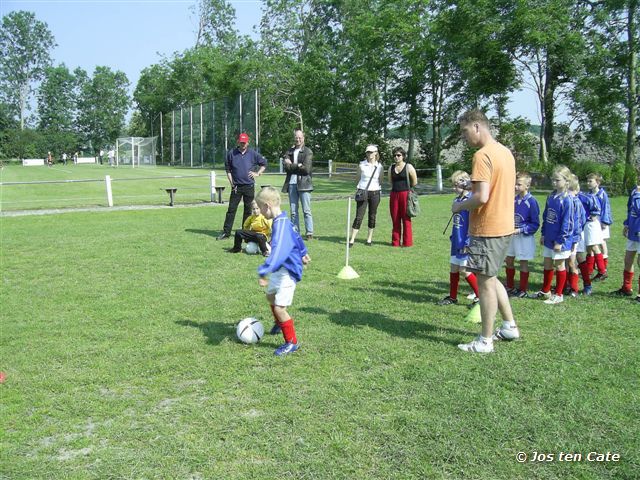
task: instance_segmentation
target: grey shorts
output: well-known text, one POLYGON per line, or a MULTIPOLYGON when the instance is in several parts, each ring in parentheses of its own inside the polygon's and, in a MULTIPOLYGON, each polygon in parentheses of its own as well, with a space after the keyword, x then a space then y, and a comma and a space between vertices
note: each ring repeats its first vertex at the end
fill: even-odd
POLYGON ((499 237, 475 237, 471 236, 469 246, 465 249, 468 253, 469 257, 467 264, 467 269, 486 276, 493 277, 497 276, 501 269, 507 253, 511 239, 511 235, 499 237))

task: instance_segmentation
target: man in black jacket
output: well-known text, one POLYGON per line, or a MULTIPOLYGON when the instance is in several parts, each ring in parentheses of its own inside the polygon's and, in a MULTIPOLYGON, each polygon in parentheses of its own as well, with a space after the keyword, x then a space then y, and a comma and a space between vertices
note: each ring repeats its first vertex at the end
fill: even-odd
POLYGON ((294 146, 288 150, 284 160, 284 169, 287 175, 282 191, 289 194, 290 212, 291 220, 296 230, 300 232, 298 201, 300 201, 304 217, 306 239, 309 240, 313 238, 313 221, 311 209, 311 191, 313 191, 312 178, 312 170, 313 152, 304 144, 304 133, 299 129, 294 130, 294 146))

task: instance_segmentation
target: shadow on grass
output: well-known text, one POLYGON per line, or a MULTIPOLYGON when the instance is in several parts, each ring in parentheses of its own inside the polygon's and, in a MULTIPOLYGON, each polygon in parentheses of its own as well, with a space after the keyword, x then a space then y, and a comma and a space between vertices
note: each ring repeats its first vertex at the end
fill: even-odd
POLYGON ((215 238, 220 234, 222 230, 212 230, 192 229, 185 229, 186 232, 205 235, 208 236, 215 238))
MULTIPOLYGON (((436 303, 449 293, 449 283, 438 281, 434 282, 420 281, 409 283, 401 283, 389 281, 378 281, 373 283, 365 288, 360 288, 360 290, 370 292, 373 290, 389 297, 399 299, 406 302, 419 303, 436 303)), ((466 291, 461 284, 460 292, 466 291)))
POLYGON ((460 337, 470 335, 467 330, 437 326, 432 324, 408 320, 397 320, 379 313, 363 311, 343 310, 334 313, 318 307, 305 307, 300 310, 310 313, 326 316, 331 322, 344 327, 367 326, 394 336, 410 339, 422 338, 438 343, 445 343, 453 345, 459 344, 460 337), (446 338, 453 336, 457 338, 446 338))
MULTIPOLYGON (((218 345, 226 339, 239 343, 236 337, 236 326, 228 323, 218 322, 204 322, 200 323, 189 320, 181 320, 174 322, 178 325, 200 329, 206 339, 206 343, 212 345, 218 345)), ((275 347, 270 343, 266 343, 260 342, 254 347, 272 349, 275 347)))

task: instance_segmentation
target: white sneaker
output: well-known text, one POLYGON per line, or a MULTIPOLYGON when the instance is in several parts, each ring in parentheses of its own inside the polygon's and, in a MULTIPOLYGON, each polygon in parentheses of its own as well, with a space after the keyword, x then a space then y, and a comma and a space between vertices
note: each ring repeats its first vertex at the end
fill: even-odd
POLYGON ((475 293, 471 292, 471 293, 466 296, 466 297, 468 300, 472 300, 477 297, 476 296, 475 293))
POLYGON ((543 302, 546 304, 555 304, 562 303, 564 299, 563 296, 564 295, 557 295, 553 294, 555 295, 550 295, 552 296, 543 302))
POLYGON ((459 344, 458 347, 462 350, 467 352, 480 353, 491 353, 494 351, 493 346, 493 342, 490 343, 485 340, 482 340, 482 336, 479 336, 471 342, 466 344, 459 344))
POLYGON ((536 298, 541 298, 548 299, 551 297, 551 293, 549 292, 538 291, 535 295, 536 298))
POLYGON ((520 338, 519 330, 517 326, 513 326, 507 325, 503 323, 501 327, 497 328, 492 336, 493 341, 500 340, 514 340, 520 338))

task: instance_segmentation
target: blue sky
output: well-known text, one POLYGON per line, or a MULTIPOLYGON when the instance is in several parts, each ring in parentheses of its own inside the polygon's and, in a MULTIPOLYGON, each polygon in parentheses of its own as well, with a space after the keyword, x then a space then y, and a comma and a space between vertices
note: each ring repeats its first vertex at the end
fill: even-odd
MULTIPOLYGON (((114 70, 121 70, 128 76, 132 92, 143 69, 194 45, 197 32, 197 16, 195 10, 198 1, 192 0, 0 0, 0 18, 14 10, 32 11, 38 20, 46 22, 58 45, 52 54, 55 65, 63 63, 71 70, 81 67, 91 75, 97 65, 108 66, 114 70)), ((262 2, 258 0, 238 0, 230 2, 236 11, 236 28, 243 34, 257 38, 254 28, 259 24, 262 11, 262 2)), ((539 124, 534 94, 529 91, 515 93, 510 104, 510 114, 522 116, 539 124)))

